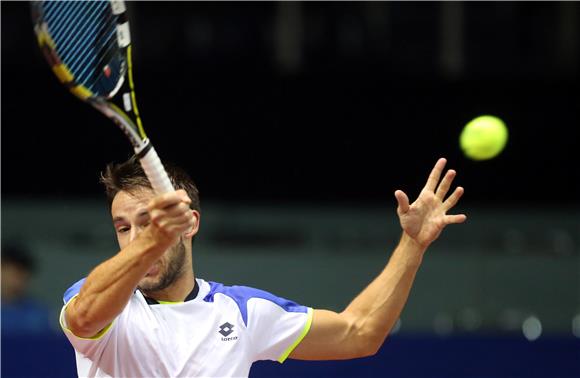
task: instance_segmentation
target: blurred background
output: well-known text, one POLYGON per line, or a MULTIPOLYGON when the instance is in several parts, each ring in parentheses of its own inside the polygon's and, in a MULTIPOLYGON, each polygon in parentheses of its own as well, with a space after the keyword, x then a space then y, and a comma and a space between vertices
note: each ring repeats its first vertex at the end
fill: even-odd
MULTIPOLYGON (((137 96, 145 127, 161 157, 188 169, 201 190, 202 228, 194 250, 196 274, 205 279, 259 287, 312 307, 341 311, 383 268, 400 235, 393 191, 403 189, 414 199, 438 157, 447 157, 466 193, 456 211, 469 214, 466 224, 449 227, 429 250, 401 319, 377 356, 356 361, 257 363, 251 376, 531 377, 580 377, 580 208, 579 131, 580 3, 464 2, 332 2, 210 3, 184 2, 130 2, 137 96), (498 116, 506 122, 510 135, 506 149, 493 160, 475 162, 464 157, 457 142, 464 124, 483 113, 498 116)), ((131 145, 109 120, 62 89, 37 49, 26 3, 1 2, 2 240, 2 376, 71 376, 76 373, 73 350, 59 330, 57 319, 65 289, 118 250, 98 175, 109 161, 123 161, 131 155, 131 145)))

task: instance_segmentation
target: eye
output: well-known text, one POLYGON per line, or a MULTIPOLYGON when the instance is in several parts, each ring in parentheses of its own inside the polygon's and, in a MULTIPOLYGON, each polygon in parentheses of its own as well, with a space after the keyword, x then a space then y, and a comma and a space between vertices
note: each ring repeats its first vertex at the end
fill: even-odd
POLYGON ((117 228, 117 233, 122 234, 128 232, 130 229, 131 228, 126 226, 122 226, 117 228))

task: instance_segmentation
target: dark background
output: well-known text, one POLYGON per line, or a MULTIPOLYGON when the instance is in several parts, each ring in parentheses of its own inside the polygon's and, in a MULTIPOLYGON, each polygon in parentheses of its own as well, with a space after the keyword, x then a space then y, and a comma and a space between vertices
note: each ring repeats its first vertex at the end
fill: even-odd
MULTIPOLYGON (((574 3, 459 3, 445 19, 445 3, 301 3, 293 10, 281 3, 131 3, 138 102, 146 130, 162 158, 187 168, 199 185, 204 199, 263 201, 391 201, 392 192, 399 187, 415 196, 436 158, 445 156, 459 173, 457 183, 466 187, 465 202, 532 206, 577 204, 580 189, 577 162, 579 111, 578 80, 578 5, 574 3), (494 160, 476 163, 463 157, 457 142, 462 127, 471 119, 484 113, 501 117, 509 127, 510 137, 506 150, 494 160), (280 58, 279 30, 282 24, 299 40, 298 57, 288 63, 280 58), (459 41, 452 52, 459 63, 444 64, 449 16, 458 27, 449 35, 459 41), (298 23, 289 15, 299 13, 298 23)), ((124 160, 132 153, 129 143, 109 120, 62 89, 37 50, 26 3, 2 3, 2 196, 97 197, 101 192, 97 177, 107 162, 124 160)))
MULTIPOLYGON (((466 193, 457 210, 468 213, 469 223, 448 229, 430 250, 401 319, 401 332, 393 332, 376 357, 352 361, 259 363, 252 368, 252 376, 533 377, 580 377, 580 331, 579 146, 580 4, 572 2, 351 2, 177 3, 132 2, 130 6, 138 105, 146 129, 162 159, 186 167, 199 185, 204 205, 204 230, 195 247, 196 273, 216 281, 259 287, 308 305, 339 311, 379 272, 400 233, 395 211, 394 189, 402 188, 414 199, 438 157, 447 157, 466 193), (511 135, 505 150, 493 160, 475 162, 464 158, 457 141, 466 122, 485 113, 504 119, 511 135), (527 338, 523 322, 533 316, 544 328, 541 338, 527 338), (472 330, 461 324, 465 314, 478 314, 480 323, 472 330)), ((40 266, 30 292, 58 313, 62 291, 117 250, 98 178, 107 162, 127 159, 132 152, 129 142, 109 120, 62 88, 37 49, 27 3, 1 2, 2 237, 28 246, 40 266)), ((2 333, 2 377, 75 376, 74 352, 54 320, 54 328, 45 334, 2 333)))

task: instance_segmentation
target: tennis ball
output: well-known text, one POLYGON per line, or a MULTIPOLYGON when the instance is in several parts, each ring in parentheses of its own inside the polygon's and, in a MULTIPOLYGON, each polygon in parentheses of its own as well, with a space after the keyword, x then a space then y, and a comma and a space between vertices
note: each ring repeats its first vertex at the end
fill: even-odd
POLYGON ((508 139, 508 132, 507 128, 502 120, 496 117, 488 115, 484 115, 474 119, 467 124, 462 131, 460 137, 460 146, 466 156, 471 159, 476 160, 485 160, 490 159, 498 155, 504 148, 508 139))

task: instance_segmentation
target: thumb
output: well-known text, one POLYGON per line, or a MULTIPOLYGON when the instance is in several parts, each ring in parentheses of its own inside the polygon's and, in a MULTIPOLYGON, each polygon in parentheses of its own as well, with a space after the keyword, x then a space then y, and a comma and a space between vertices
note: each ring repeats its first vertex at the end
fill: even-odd
POLYGON ((401 215, 407 213, 409 209, 409 200, 407 195, 401 190, 398 190, 394 193, 398 203, 398 207, 397 212, 401 215))

